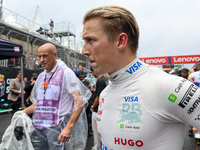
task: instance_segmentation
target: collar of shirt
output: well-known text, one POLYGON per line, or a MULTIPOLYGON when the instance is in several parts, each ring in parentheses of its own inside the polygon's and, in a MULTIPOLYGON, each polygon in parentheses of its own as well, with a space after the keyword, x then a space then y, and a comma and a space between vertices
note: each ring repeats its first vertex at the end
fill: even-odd
POLYGON ((139 69, 144 65, 144 61, 143 63, 139 58, 134 59, 131 63, 130 63, 126 66, 118 71, 114 73, 109 76, 110 77, 110 81, 113 82, 120 82, 124 80, 128 80, 126 79, 134 76, 135 76, 136 73, 138 73, 138 69, 139 69), (139 62, 139 66, 138 64, 139 62))

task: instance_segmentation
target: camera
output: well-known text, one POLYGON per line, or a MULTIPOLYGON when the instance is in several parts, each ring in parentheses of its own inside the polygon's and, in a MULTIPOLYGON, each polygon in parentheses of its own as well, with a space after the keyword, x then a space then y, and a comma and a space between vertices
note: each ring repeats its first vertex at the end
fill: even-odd
POLYGON ((41 27, 37 30, 35 31, 38 32, 39 32, 39 33, 43 31, 43 28, 41 27))

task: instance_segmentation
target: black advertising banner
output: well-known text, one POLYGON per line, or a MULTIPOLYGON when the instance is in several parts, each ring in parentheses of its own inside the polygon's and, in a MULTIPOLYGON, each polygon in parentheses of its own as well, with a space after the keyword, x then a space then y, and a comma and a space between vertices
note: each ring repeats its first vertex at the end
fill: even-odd
MULTIPOLYGON (((17 77, 17 74, 20 69, 18 68, 4 67, 0 67, 0 100, 4 99, 6 103, 7 99, 7 97, 10 91, 9 90, 10 84, 13 79, 17 77)), ((24 69, 23 71, 24 73, 24 77, 26 77, 28 81, 31 79, 31 74, 35 72, 39 74, 42 70, 40 71, 24 69)))

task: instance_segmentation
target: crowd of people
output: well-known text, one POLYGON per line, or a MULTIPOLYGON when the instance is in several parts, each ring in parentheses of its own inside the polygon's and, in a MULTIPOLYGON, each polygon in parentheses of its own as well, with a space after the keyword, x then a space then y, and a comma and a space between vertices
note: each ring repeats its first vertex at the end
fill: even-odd
MULTIPOLYGON (((62 61, 57 59, 57 51, 55 46, 51 43, 47 43, 39 47, 38 52, 40 63, 44 71, 39 74, 33 74, 30 82, 25 85, 24 94, 26 94, 26 107, 22 112, 32 118, 34 130, 30 136, 30 139, 34 149, 39 150, 43 149, 46 150, 67 149, 82 150, 86 147, 87 136, 93 131, 94 143, 93 150, 106 150, 133 149, 169 150, 167 149, 181 150, 183 146, 185 127, 186 124, 190 125, 189 136, 200 129, 199 121, 197 117, 200 113, 200 109, 198 109, 200 102, 200 63, 195 66, 196 72, 189 74, 189 69, 183 68, 177 75, 171 75, 153 66, 148 65, 137 58, 137 54, 139 35, 139 29, 136 19, 130 11, 124 8, 117 6, 103 6, 89 10, 85 15, 83 19, 83 29, 82 36, 84 43, 82 54, 87 56, 91 64, 91 71, 96 80, 95 86, 91 85, 89 80, 77 77, 75 73, 62 61)), ((18 72, 17 78, 11 81, 9 100, 13 101, 12 107, 14 116, 19 109, 19 103, 21 100, 21 72, 18 72)))
MULTIPOLYGON (((31 56, 27 57, 27 55, 25 51, 22 58, 23 58, 23 66, 26 68, 31 68, 33 67, 35 69, 40 69, 41 67, 40 63, 39 62, 39 57, 36 53, 36 56, 34 53, 33 57, 31 56), (30 61, 27 61, 28 60, 30 61)), ((20 57, 16 58, 12 58, 8 60, 8 65, 9 67, 18 68, 21 66, 21 61, 20 57)))

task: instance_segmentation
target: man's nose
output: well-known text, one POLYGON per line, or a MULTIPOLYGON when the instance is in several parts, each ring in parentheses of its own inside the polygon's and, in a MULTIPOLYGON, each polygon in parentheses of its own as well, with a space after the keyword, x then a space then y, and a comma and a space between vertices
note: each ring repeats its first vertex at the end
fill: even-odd
POLYGON ((85 43, 82 49, 82 55, 88 55, 86 56, 90 55, 90 51, 87 47, 85 43))
POLYGON ((40 60, 40 62, 44 61, 44 59, 41 55, 40 60))

